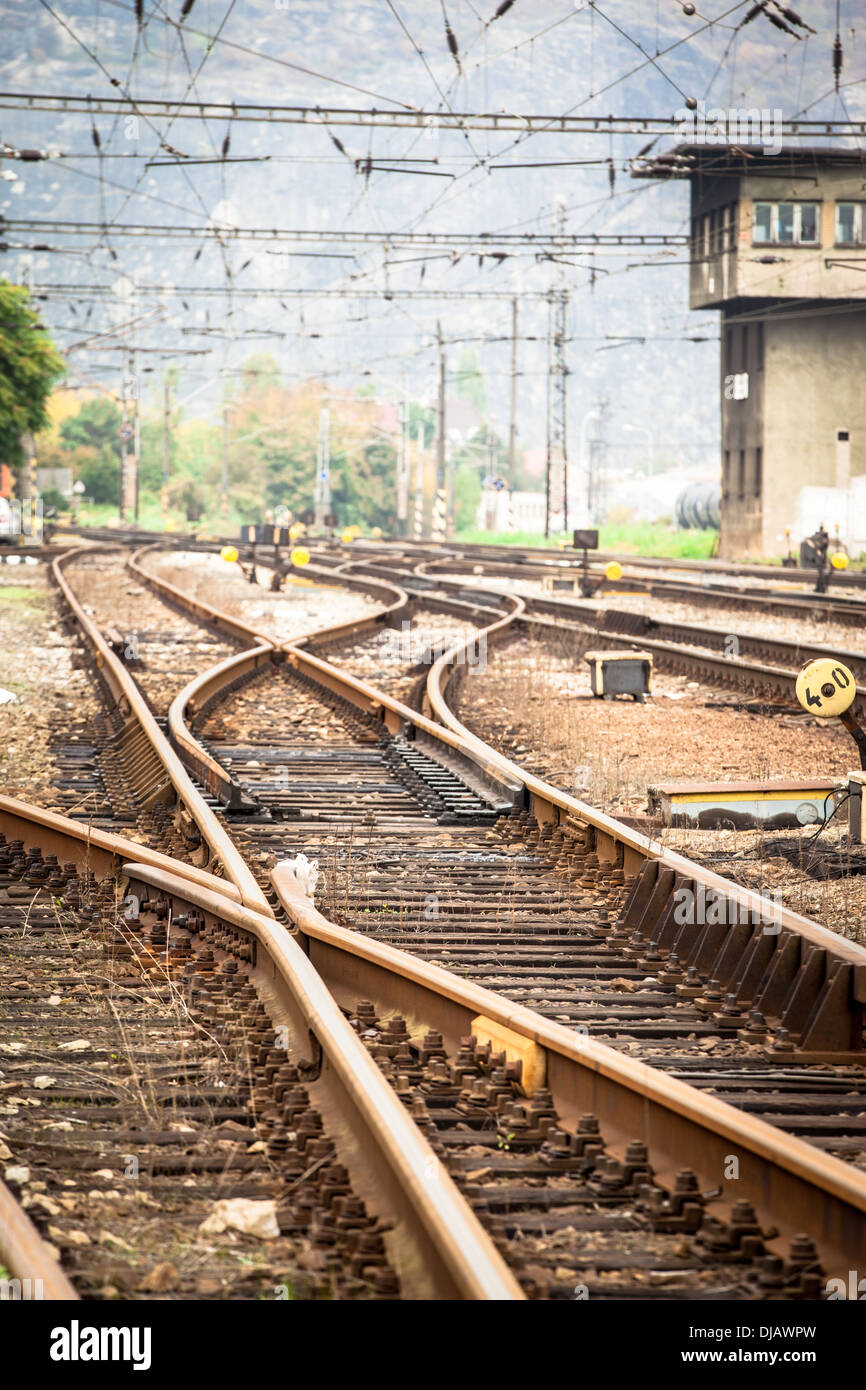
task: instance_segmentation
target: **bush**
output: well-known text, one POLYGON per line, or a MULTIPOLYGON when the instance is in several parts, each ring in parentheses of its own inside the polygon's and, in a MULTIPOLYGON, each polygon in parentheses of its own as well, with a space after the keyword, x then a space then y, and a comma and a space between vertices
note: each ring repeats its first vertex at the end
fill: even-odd
POLYGON ((203 488, 195 479, 188 477, 174 479, 168 486, 168 501, 170 506, 184 511, 187 521, 193 523, 199 521, 206 510, 207 502, 207 496, 203 488))
POLYGON ((69 509, 69 502, 65 495, 57 489, 51 488, 41 492, 40 496, 44 508, 53 508, 58 511, 65 511, 69 509))
POLYGON ((79 476, 85 485, 85 495, 96 503, 117 503, 119 499, 120 481, 120 462, 108 449, 103 449, 91 460, 82 465, 79 476))

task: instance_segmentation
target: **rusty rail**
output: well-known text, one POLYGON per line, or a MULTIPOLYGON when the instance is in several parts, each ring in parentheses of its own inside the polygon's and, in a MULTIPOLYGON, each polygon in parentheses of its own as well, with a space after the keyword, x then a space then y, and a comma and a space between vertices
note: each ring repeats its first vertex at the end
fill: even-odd
MULTIPOLYGON (((439 969, 327 922, 300 893, 293 877, 278 868, 272 878, 285 910, 307 940, 310 958, 340 999, 350 1002, 360 991, 455 1038, 464 1035, 471 1020, 481 1012, 537 1043, 546 1053, 548 1083, 564 1113, 572 1116, 588 1109, 601 1116, 612 1135, 645 1136, 661 1172, 687 1163, 718 1181, 722 1160, 734 1145, 743 1159, 732 1200, 747 1195, 789 1235, 806 1226, 819 1227, 823 1255, 832 1273, 858 1268, 866 1252, 866 1176, 809 1146, 690 1087, 439 969)), ((453 646, 431 667, 425 692, 436 723, 317 656, 300 643, 279 647, 290 664, 379 718, 392 731, 409 729, 440 742, 501 782, 522 787, 529 807, 540 821, 575 822, 591 828, 599 857, 640 872, 625 911, 628 922, 650 939, 669 939, 675 925, 670 901, 678 885, 702 886, 760 915, 771 905, 758 894, 731 884, 527 773, 472 735, 451 712, 445 697, 449 677, 468 641, 453 646)), ((840 1015, 852 1041, 852 1018, 862 1028, 862 1004, 866 996, 866 952, 805 918, 781 910, 778 935, 768 937, 778 968, 777 990, 801 970, 800 1014, 809 985, 818 998, 801 1021, 826 1026, 831 1015, 840 1015)), ((132 865, 127 870, 144 882, 178 894, 257 936, 279 932, 265 917, 187 880, 170 885, 162 869, 132 865)), ((217 695, 252 655, 244 652, 188 688, 175 704, 181 722, 189 698, 217 695)), ((748 961, 752 976, 766 964, 764 934, 748 937, 748 961)), ((522 613, 517 602, 512 611, 487 626, 488 637, 505 631, 522 613)), ((743 948, 742 934, 732 929, 724 935, 743 948)), ((275 647, 270 642, 261 660, 273 659, 275 647)))
MULTIPOLYGON (((389 731, 434 739, 513 798, 517 788, 539 823, 589 826, 599 858, 641 878, 640 892, 652 897, 652 910, 631 926, 654 945, 676 950, 684 964, 711 970, 725 991, 776 1019, 782 1038, 791 1038, 802 1060, 839 1061, 863 1054, 866 1009, 866 949, 748 889, 735 884, 532 775, 476 737, 453 713, 446 698, 447 684, 469 646, 482 636, 490 642, 524 617, 523 600, 512 596, 512 610, 450 648, 430 667, 421 714, 308 650, 304 642, 282 644, 288 664, 380 720, 389 731), (692 903, 716 903, 715 921, 678 920, 678 905, 689 898, 692 903)), ((189 746, 198 746, 184 719, 187 701, 194 692, 188 685, 174 705, 176 726, 189 746)), ((212 696, 231 682, 230 662, 209 687, 212 696)))
MULTIPOLYGON (((522 1300, 523 1292, 436 1155, 357 1036, 297 941, 271 918, 228 896, 223 882, 118 836, 89 831, 64 817, 4 797, 0 801, 0 827, 31 846, 35 843, 102 876, 119 878, 144 901, 156 892, 172 904, 198 908, 204 923, 210 921, 253 942, 253 978, 303 1049, 322 1053, 317 1080, 308 1083, 325 1091, 322 1109, 334 1119, 334 1141, 357 1178, 362 1195, 390 1228, 384 1238, 405 1297, 419 1299, 522 1300)), ((4 1185, 0 1182, 0 1258, 16 1279, 42 1279, 44 1298, 65 1299, 78 1296, 43 1241, 4 1185)))
POLYGON ((55 579, 74 618, 94 651, 98 669, 119 708, 140 725, 150 745, 154 748, 174 787, 179 800, 192 817, 206 844, 218 858, 228 877, 238 888, 242 901, 270 916, 271 910, 257 881, 227 832, 197 791, 181 761, 160 729, 136 683, 79 603, 63 571, 69 563, 87 550, 76 549, 55 560, 52 567, 55 579))
POLYGON ((387 944, 330 923, 303 894, 289 866, 277 864, 270 876, 284 909, 308 941, 309 957, 339 1001, 352 1004, 360 992, 384 1009, 397 1008, 410 1019, 421 1019, 455 1045, 479 1016, 492 1019, 544 1048, 547 1082, 562 1117, 573 1123, 584 1112, 597 1115, 604 1132, 612 1137, 614 1150, 640 1137, 648 1144, 660 1180, 666 1185, 684 1165, 695 1170, 708 1188, 723 1187, 723 1203, 748 1198, 763 1215, 766 1227, 775 1224, 787 1239, 808 1228, 821 1231, 822 1252, 835 1272, 861 1267, 866 1253, 866 1174, 769 1124, 580 1033, 546 1019, 530 1009, 387 944), (739 1177, 730 1181, 724 1178, 726 1159, 733 1153, 739 1157, 739 1177))
POLYGON ((78 1299, 78 1295, 44 1240, 4 1183, 0 1179, 0 1263, 9 1271, 12 1278, 21 1281, 23 1289, 15 1291, 26 1300, 41 1299, 56 1301, 73 1301, 78 1299))

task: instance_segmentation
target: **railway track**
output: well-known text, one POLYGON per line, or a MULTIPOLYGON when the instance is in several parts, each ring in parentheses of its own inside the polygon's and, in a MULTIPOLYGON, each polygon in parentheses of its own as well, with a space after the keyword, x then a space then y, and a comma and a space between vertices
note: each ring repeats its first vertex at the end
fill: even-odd
MULTIPOLYGON (((300 943, 334 1007, 332 1052, 308 1014, 292 1033, 304 1043, 292 1063, 302 1078, 338 1071, 347 1028, 392 1102, 428 1149, 408 1186, 446 1194, 474 1234, 475 1271, 490 1277, 463 1297, 818 1297, 833 1273, 862 1260, 866 1195, 858 1088, 862 1082, 864 952, 784 910, 762 922, 769 905, 508 764, 459 725, 446 702, 448 677, 471 657, 466 608, 474 603, 492 638, 522 606, 449 595, 451 646, 431 663, 400 647, 391 656, 392 693, 360 676, 381 670, 382 624, 411 621, 406 593, 352 573, 333 577, 373 589, 383 612, 315 639, 279 645, 246 628, 246 648, 194 673, 163 714, 147 708, 123 662, 74 596, 72 561, 65 561, 67 597, 98 658, 102 678, 124 721, 136 720, 163 766, 166 816, 187 837, 187 863, 166 864, 137 844, 102 846, 98 877, 139 902, 139 929, 118 924, 136 971, 179 946, 184 978, 241 972, 236 1031, 280 1026, 270 1008, 273 989, 294 1019, 298 1008, 278 946, 300 943), (685 890, 723 907, 705 921, 677 922, 674 895, 685 890), (300 852, 319 859, 318 910, 291 867, 300 852)), ((326 1215, 313 1213, 318 1253, 346 1296, 408 1296, 461 1287, 456 1269, 441 1280, 441 1209, 412 1227, 391 1164, 390 1184, 359 1195, 376 1214, 390 1273, 356 1282, 326 1215)), ((64 841, 60 864, 95 855, 94 834, 0 802, 0 830, 19 851, 14 885, 22 887, 20 849, 64 841)), ((186 609, 221 634, 244 640, 244 626, 195 602, 186 609)), ((265 1055, 261 1099, 265 1153, 275 1150, 263 1099, 280 1071, 265 1055)), ((146 558, 132 561, 134 579, 180 605, 184 597, 145 573, 146 558)), ((151 671, 150 704, 165 709, 168 681, 151 671)), ((104 888, 107 915, 96 912, 96 938, 118 929, 104 888)), ((352 1182, 369 1135, 342 1164, 352 1182)), ((438 603, 427 593, 417 626, 428 625, 438 603)), ((323 1123, 347 1101, 322 1099, 323 1123)), ((204 1001, 206 1016, 219 1019, 220 997, 204 1001)))
MULTIPOLYGON (((681 603, 699 602, 701 606, 775 614, 799 620, 836 622, 861 629, 866 621, 866 602, 857 594, 862 582, 859 575, 852 575, 847 592, 822 594, 772 587, 769 583, 754 585, 713 582, 713 572, 698 572, 692 581, 654 573, 639 574, 646 557, 594 555, 593 566, 597 574, 601 560, 618 559, 627 571, 623 579, 603 583, 607 594, 636 592, 681 603)), ((357 548, 369 565, 386 565, 386 573, 399 574, 403 565, 410 570, 420 566, 452 574, 483 574, 506 579, 527 580, 572 581, 580 574, 576 557, 541 559, 529 551, 516 557, 511 547, 494 548, 491 555, 486 547, 446 547, 399 542, 385 555, 375 545, 357 548)), ((350 558, 346 547, 330 549, 332 562, 338 565, 350 558)), ((770 577, 777 578, 777 572, 770 571, 770 577)))
MULTIPOLYGON (((724 627, 695 622, 655 619, 646 615, 567 597, 522 593, 523 609, 514 615, 514 630, 532 630, 543 635, 546 626, 554 637, 566 631, 587 637, 586 647, 607 642, 626 647, 632 645, 651 652, 658 668, 695 677, 716 686, 750 691, 774 700, 787 700, 794 704, 794 683, 804 663, 822 657, 841 659, 852 671, 858 683, 858 710, 862 714, 866 697, 866 655, 860 651, 802 640, 796 641, 768 635, 753 635, 738 627, 734 614, 724 627)), ((476 580, 479 599, 488 603, 509 598, 509 589, 477 585, 477 575, 454 579, 454 571, 465 572, 464 563, 438 560, 415 563, 409 557, 404 573, 392 559, 389 570, 375 560, 354 563, 351 570, 381 576, 392 573, 410 590, 417 581, 460 594, 465 602, 476 580)), ((690 590, 690 601, 704 603, 703 587, 698 596, 690 590)))

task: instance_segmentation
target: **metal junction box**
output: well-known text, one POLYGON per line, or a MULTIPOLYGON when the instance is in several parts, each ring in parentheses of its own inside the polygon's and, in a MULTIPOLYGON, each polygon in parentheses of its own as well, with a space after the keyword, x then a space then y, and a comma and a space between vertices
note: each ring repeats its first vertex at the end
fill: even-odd
POLYGON ((659 815, 664 825, 702 829, 741 829, 759 827, 769 830, 814 826, 820 828, 845 798, 844 781, 832 776, 828 778, 720 783, 692 781, 673 782, 648 786, 648 806, 651 813, 659 815))
POLYGON ((611 699, 620 694, 628 694, 640 703, 652 690, 652 655, 644 651, 587 651, 584 656, 590 667, 591 686, 594 696, 611 699))

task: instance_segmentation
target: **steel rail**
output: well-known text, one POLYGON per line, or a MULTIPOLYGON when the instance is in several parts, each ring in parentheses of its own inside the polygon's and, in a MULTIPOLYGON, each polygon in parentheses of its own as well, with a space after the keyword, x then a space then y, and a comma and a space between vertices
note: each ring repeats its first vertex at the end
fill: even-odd
MULTIPOLYGON (((531 801, 531 809, 539 821, 559 820, 561 812, 573 815, 602 834, 596 850, 600 858, 614 858, 618 843, 713 890, 723 893, 745 909, 791 929, 807 940, 857 967, 859 972, 854 984, 857 997, 866 1002, 866 948, 844 938, 817 923, 770 902, 755 891, 738 885, 635 831, 521 768, 511 760, 499 754, 470 731, 449 707, 445 695, 450 672, 470 642, 459 642, 443 653, 431 667, 426 681, 427 697, 434 715, 480 757, 486 756, 493 767, 505 776, 516 777, 521 780, 531 801)), ((519 615, 511 615, 495 627, 501 630, 519 615)))
MULTIPOLYGON (((805 613, 847 622, 866 621, 866 602, 860 597, 829 593, 820 594, 753 587, 748 588, 691 583, 684 579, 644 574, 625 577, 616 581, 605 581, 605 587, 612 592, 634 589, 688 603, 770 608, 794 616, 805 613)), ((576 557, 566 561, 522 562, 518 559, 489 559, 454 554, 429 558, 425 562, 431 571, 438 566, 454 568, 465 564, 465 573, 492 571, 502 576, 526 579, 578 573, 576 557)), ((624 565, 634 565, 635 556, 621 556, 624 565)), ((592 571, 601 579, 600 571, 592 571)))
POLYGON ((67 860, 98 875, 111 873, 118 858, 128 858, 133 856, 157 870, 170 871, 196 885, 240 902, 242 894, 236 884, 119 835, 80 822, 59 813, 0 794, 0 830, 8 840, 24 839, 38 825, 40 833, 40 846, 48 852, 66 856, 67 860))
MULTIPOLYGON (((193 599, 183 590, 144 567, 141 562, 144 556, 165 550, 164 545, 154 544, 132 553, 127 562, 128 567, 139 579, 168 601, 188 610, 209 624, 223 627, 241 640, 271 647, 281 646, 269 634, 232 617, 201 599, 193 599)), ((383 583, 375 578, 347 576, 335 581, 333 572, 315 565, 307 565, 302 572, 314 574, 318 582, 333 587, 348 587, 370 594, 381 601, 378 612, 324 629, 315 629, 297 640, 309 641, 320 637, 337 638, 344 635, 355 634, 380 626, 410 602, 409 595, 392 582, 383 583)))
POLYGON ((598 620, 593 624, 603 635, 643 642, 649 640, 664 643, 671 637, 678 644, 717 651, 724 650, 725 642, 734 636, 741 650, 745 648, 747 655, 759 656, 764 652, 770 652, 775 660, 788 661, 793 668, 799 669, 805 662, 829 656, 852 666, 866 663, 866 653, 824 644, 736 632, 732 623, 725 628, 674 619, 655 619, 639 614, 613 608, 595 609, 587 603, 564 596, 559 597, 524 595, 527 608, 558 616, 573 612, 578 618, 598 620))
MULTIPOLYGON (((732 882, 526 771, 472 733, 449 709, 443 687, 445 675, 482 633, 499 635, 522 616, 521 602, 516 600, 513 611, 445 651, 431 667, 427 677, 425 696, 430 714, 420 712, 308 650, 303 642, 280 645, 288 664, 381 721, 391 734, 414 730, 453 752, 510 793, 522 788, 529 807, 540 823, 558 823, 571 817, 594 830, 597 855, 608 862, 621 861, 625 873, 637 873, 647 860, 656 860, 660 866, 730 899, 743 912, 775 922, 856 969, 853 985, 856 999, 866 1001, 866 948, 841 937, 816 922, 775 904, 758 892, 732 882)), ((176 721, 183 720, 194 681, 176 697, 176 721)), ((226 686, 232 678, 224 668, 221 679, 226 686)), ((193 744, 197 742, 186 727, 185 737, 193 744)), ((181 590, 174 590, 182 602, 185 598, 181 590)))
POLYGON ((10 1273, 13 1279, 22 1281, 24 1295, 27 1300, 76 1301, 79 1296, 46 1242, 4 1183, 0 1179, 0 1262, 10 1273))
POLYGON ((132 884, 140 882, 192 905, 254 937, 267 961, 266 969, 257 951, 255 973, 290 992, 292 1003, 303 1018, 303 1024, 322 1050, 324 1061, 320 1074, 328 1084, 339 1083, 340 1113, 364 1131, 357 1156, 374 1162, 377 1178, 388 1177, 386 1184, 402 1228, 386 1237, 400 1277, 416 1289, 414 1296, 474 1299, 523 1299, 522 1291, 438 1158, 353 1030, 296 939, 269 918, 179 878, 140 863, 127 862, 122 870, 132 884))
MULTIPOLYGON (((174 903, 197 907, 206 919, 240 931, 255 940, 253 977, 302 1047, 321 1051, 317 1080, 307 1084, 324 1088, 328 1100, 321 1107, 331 1121, 334 1141, 348 1162, 364 1199, 394 1226, 383 1237, 408 1298, 523 1300, 522 1290, 435 1153, 340 1010, 297 940, 271 918, 227 896, 220 881, 204 873, 190 877, 188 867, 118 836, 94 832, 99 857, 86 865, 121 880, 125 890, 154 889, 174 903)), ((14 1278, 43 1280, 43 1297, 72 1300, 78 1296, 48 1248, 8 1190, 0 1182, 0 1256, 14 1278)), ((9 812, 23 842, 58 849, 66 859, 76 859, 85 840, 79 824, 16 801, 9 812)), ((0 825, 5 825, 6 806, 0 803, 0 825)))
MULTIPOLYGON (((568 616, 567 629, 588 633, 595 640, 611 640, 621 645, 638 646, 655 654, 661 663, 674 668, 699 669, 724 684, 750 684, 759 688, 770 688, 794 700, 796 678, 800 667, 808 661, 822 657, 834 657, 854 666, 866 664, 866 654, 814 643, 798 643, 779 638, 765 638, 670 620, 652 620, 620 610, 596 609, 572 599, 523 595, 525 610, 515 617, 519 624, 549 626, 560 631, 564 625, 553 617, 568 616), (718 650, 731 635, 745 648, 769 649, 776 655, 790 660, 793 670, 740 656, 725 656, 718 650), (674 640, 652 635, 656 627, 671 634, 674 640), (543 617, 530 609, 540 609, 543 617)), ((437 575, 439 582, 466 591, 461 581, 437 575)), ((512 596, 485 586, 478 590, 480 596, 499 593, 502 598, 512 596)), ((866 702, 866 686, 856 686, 860 709, 866 702)), ((416 570, 424 574, 428 567, 422 563, 416 570)))
POLYGON ((225 659, 197 676, 184 687, 173 700, 168 711, 169 739, 187 768, 191 770, 200 784, 227 807, 236 808, 244 804, 240 789, 225 770, 192 735, 186 723, 186 716, 197 713, 218 694, 276 659, 277 653, 273 644, 262 644, 225 659))
POLYGON ((866 1256, 866 1174, 730 1104, 469 981, 385 943, 329 922, 303 893, 289 865, 282 864, 271 870, 271 879, 284 910, 308 941, 309 956, 336 997, 350 1007, 361 993, 385 1009, 395 1008, 410 1021, 436 1028, 454 1047, 477 1018, 491 1019, 545 1049, 547 1087, 554 1096, 559 1114, 572 1124, 584 1113, 593 1112, 615 1153, 637 1137, 647 1143, 659 1181, 667 1184, 684 1165, 694 1169, 708 1188, 723 1187, 723 1203, 749 1198, 763 1216, 762 1225, 776 1224, 788 1238, 805 1229, 819 1230, 822 1252, 836 1271, 846 1273, 866 1256), (725 1180, 725 1166, 733 1151, 739 1158, 739 1178, 725 1180))
POLYGON ((192 817, 205 842, 220 861, 227 876, 238 888, 242 901, 271 916, 271 909, 261 888, 233 841, 196 789, 180 759, 160 729, 138 686, 78 601, 63 571, 76 557, 90 552, 77 548, 53 561, 52 572, 72 614, 95 653, 98 668, 119 708, 138 723, 160 760, 177 793, 178 799, 192 817))
MULTIPOLYGON (((683 570, 711 576, 722 575, 750 577, 787 583, 814 583, 817 573, 814 567, 790 567, 707 558, 644 556, 628 552, 597 550, 592 553, 593 562, 602 563, 616 561, 637 568, 683 570)), ((562 551, 539 547, 487 544, 483 542, 441 542, 400 539, 373 543, 379 548, 393 546, 407 553, 436 553, 447 557, 449 552, 470 562, 475 559, 501 560, 526 564, 526 560, 549 571, 561 568, 573 568, 582 562, 580 553, 572 547, 562 551)), ((833 571, 831 584, 847 587, 866 587, 866 570, 833 571)), ((352 544, 367 546, 370 542, 360 541, 352 544)))
MULTIPOLYGON (((789 1235, 819 1219, 822 1250, 832 1269, 845 1270, 864 1256, 866 1181, 856 1171, 777 1130, 642 1064, 573 1033, 437 969, 405 957, 396 972, 403 983, 390 984, 389 1003, 416 1017, 419 976, 430 975, 438 983, 437 997, 454 1002, 455 991, 460 997, 459 1029, 465 1030, 468 1015, 492 1009, 501 1022, 546 1048, 549 1067, 548 1082, 561 1105, 563 1095, 571 1098, 568 1114, 590 1108, 620 1135, 646 1134, 654 1156, 667 1153, 673 1166, 689 1161, 698 1172, 706 1172, 709 1159, 716 1180, 732 1143, 741 1146, 745 1160, 734 1198, 751 1192, 759 1209, 784 1222, 789 1235)), ((609 834, 613 851, 628 842, 644 858, 653 857, 755 905, 761 897, 705 871, 526 773, 473 736, 449 710, 440 685, 458 657, 480 634, 476 633, 441 656, 428 675, 427 694, 432 712, 447 725, 445 729, 299 646, 283 645, 289 663, 379 715, 389 727, 412 727, 482 761, 493 776, 509 776, 525 788, 538 819, 558 818, 563 810, 596 828, 596 849, 604 858, 604 835, 609 834)), ((291 919, 309 936, 328 946, 310 949, 315 962, 340 990, 370 993, 373 979, 356 964, 363 959, 381 975, 384 960, 390 956, 390 977, 401 953, 329 924, 301 894, 295 881, 278 870, 271 878, 291 919), (355 963, 333 970, 335 942, 355 963)), ((860 998, 866 981, 866 953, 813 923, 783 911, 785 923, 826 950, 836 951, 855 968, 860 998)), ((515 602, 514 609, 481 631, 501 633, 518 618, 522 606, 515 602)), ((185 896, 203 901, 204 891, 188 887, 185 896)), ((225 904, 223 916, 243 911, 225 904)), ((152 882, 153 870, 140 871, 152 882)), ((452 1017, 448 1036, 455 1036, 452 1017)))
MULTIPOLYGON (((527 773, 472 734, 450 711, 440 686, 444 673, 483 632, 497 636, 521 617, 521 602, 511 598, 513 610, 445 653, 430 671, 424 698, 438 724, 311 652, 303 642, 279 647, 291 666, 380 721, 391 732, 425 739, 432 749, 447 745, 464 769, 468 766, 506 805, 522 795, 539 824, 554 826, 569 822, 590 828, 598 858, 636 876, 649 860, 656 876, 643 883, 640 912, 652 898, 658 933, 674 911, 674 893, 684 887, 696 897, 727 903, 735 923, 772 923, 775 942, 759 941, 731 926, 716 970, 738 993, 741 979, 763 980, 770 992, 767 1006, 782 1028, 795 1031, 801 1058, 816 1061, 841 1061, 863 1052, 863 1005, 866 1001, 866 951, 825 928, 693 862, 527 773)), ((392 584, 379 584, 393 595, 392 611, 405 600, 405 593, 392 584)), ((185 594, 169 585, 175 601, 183 605, 185 594)), ((188 729, 182 736, 189 749, 196 743, 188 729)), ((230 670, 220 675, 225 686, 234 679, 230 670)), ((183 721, 183 703, 175 713, 183 721)), ((357 585, 368 581, 356 575, 357 585)), ((195 604, 199 613, 208 605, 195 604)))

